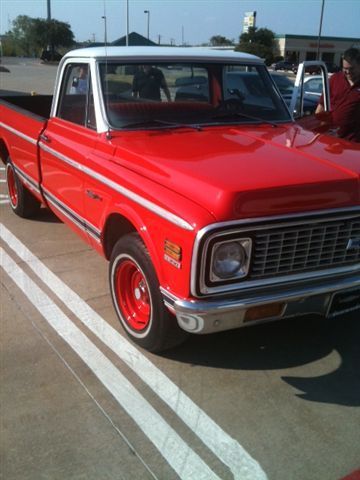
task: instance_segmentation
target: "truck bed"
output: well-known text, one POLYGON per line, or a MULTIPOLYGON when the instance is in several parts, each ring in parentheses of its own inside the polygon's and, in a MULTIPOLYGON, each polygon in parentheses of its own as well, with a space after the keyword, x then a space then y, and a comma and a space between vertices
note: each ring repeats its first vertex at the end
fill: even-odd
POLYGON ((53 95, 26 95, 22 96, 18 95, 16 96, 8 96, 0 97, 0 103, 4 102, 8 104, 7 106, 15 109, 16 110, 20 110, 20 113, 29 114, 29 113, 33 114, 42 118, 48 119, 50 115, 51 106, 53 95))

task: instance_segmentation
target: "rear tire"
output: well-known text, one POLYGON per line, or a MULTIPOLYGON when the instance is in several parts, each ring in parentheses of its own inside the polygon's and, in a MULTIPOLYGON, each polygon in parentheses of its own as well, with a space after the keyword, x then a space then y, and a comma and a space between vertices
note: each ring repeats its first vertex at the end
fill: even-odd
POLYGON ((116 244, 113 250, 110 262, 109 275, 112 299, 119 319, 128 336, 139 346, 151 352, 159 352, 170 348, 183 342, 187 335, 178 325, 176 319, 165 307, 159 288, 159 283, 147 249, 137 233, 132 233, 121 238, 116 244))
POLYGON ((6 166, 6 178, 8 193, 10 201, 10 205, 15 214, 24 218, 30 218, 36 215, 39 211, 41 206, 41 202, 37 200, 21 182, 9 157, 6 166))

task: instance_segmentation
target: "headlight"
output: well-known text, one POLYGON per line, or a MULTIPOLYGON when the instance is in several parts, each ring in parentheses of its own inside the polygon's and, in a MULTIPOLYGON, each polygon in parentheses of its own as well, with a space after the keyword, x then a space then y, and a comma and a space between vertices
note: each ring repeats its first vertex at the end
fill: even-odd
POLYGON ((213 246, 210 279, 213 282, 230 279, 241 278, 247 275, 250 261, 251 239, 247 239, 233 240, 225 242, 219 242, 213 246))

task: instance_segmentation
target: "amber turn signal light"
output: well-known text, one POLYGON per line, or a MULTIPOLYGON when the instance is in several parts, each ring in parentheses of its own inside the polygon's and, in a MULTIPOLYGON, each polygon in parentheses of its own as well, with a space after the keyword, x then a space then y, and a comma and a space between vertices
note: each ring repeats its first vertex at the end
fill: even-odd
POLYGON ((244 322, 255 321, 255 320, 264 319, 272 317, 277 317, 282 315, 286 305, 285 303, 273 303, 259 306, 255 306, 248 309, 245 314, 244 318, 244 322))

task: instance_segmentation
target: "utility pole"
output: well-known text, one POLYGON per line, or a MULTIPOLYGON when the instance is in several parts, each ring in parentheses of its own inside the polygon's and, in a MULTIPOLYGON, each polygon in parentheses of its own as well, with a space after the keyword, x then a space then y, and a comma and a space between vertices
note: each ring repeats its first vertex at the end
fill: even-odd
POLYGON ((51 0, 47 0, 47 20, 50 21, 51 19, 51 0))
POLYGON ((320 60, 320 43, 322 28, 323 17, 324 5, 325 0, 322 0, 321 14, 320 19, 319 30, 317 48, 317 54, 316 56, 317 60, 320 60))
POLYGON ((51 60, 53 60, 54 54, 54 47, 53 42, 49 38, 49 34, 51 18, 51 0, 47 0, 47 18, 48 26, 47 24, 48 34, 48 40, 49 42, 47 46, 47 50, 50 50, 51 54, 51 60))
POLYGON ((149 41, 150 33, 150 11, 148 10, 144 10, 144 13, 147 14, 147 37, 149 41))
POLYGON ((126 0, 126 46, 129 46, 129 0, 126 0))
POLYGON ((107 45, 107 19, 106 15, 103 15, 102 18, 104 21, 104 41, 106 47, 107 45))

